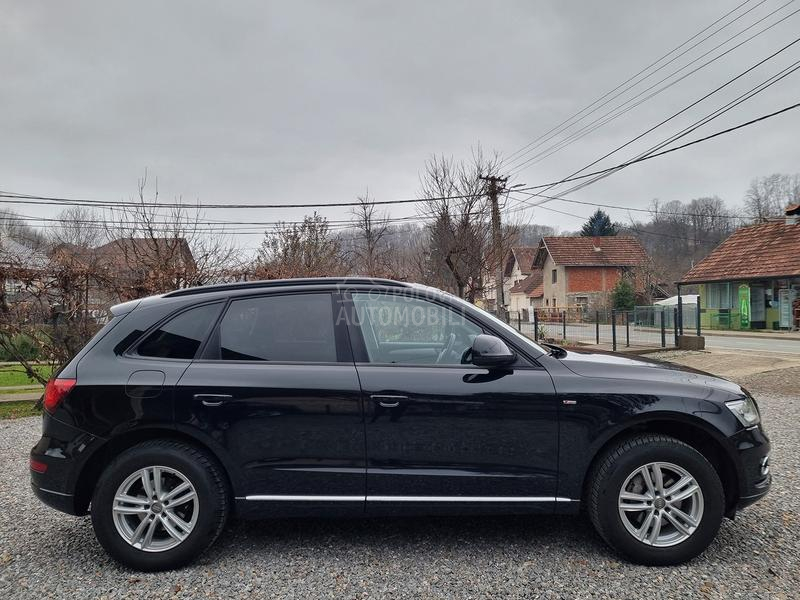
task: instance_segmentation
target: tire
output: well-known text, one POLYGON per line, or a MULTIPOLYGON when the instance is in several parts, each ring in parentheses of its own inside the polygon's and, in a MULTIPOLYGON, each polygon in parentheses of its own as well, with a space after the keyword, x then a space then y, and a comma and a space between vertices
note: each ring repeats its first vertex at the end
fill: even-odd
POLYGON ((587 491, 588 514, 598 533, 610 546, 633 562, 648 565, 675 565, 692 559, 705 550, 716 536, 724 515, 725 497, 720 478, 713 466, 694 448, 667 435, 647 434, 626 439, 615 445, 601 456, 591 474, 587 491), (660 493, 657 486, 659 473, 663 481, 660 493))
POLYGON ((217 461, 202 450, 182 442, 171 440, 152 440, 137 445, 123 452, 104 469, 95 488, 91 504, 91 519, 97 539, 110 556, 124 565, 140 571, 156 571, 178 568, 191 562, 211 545, 222 531, 228 515, 230 502, 227 482, 217 461))

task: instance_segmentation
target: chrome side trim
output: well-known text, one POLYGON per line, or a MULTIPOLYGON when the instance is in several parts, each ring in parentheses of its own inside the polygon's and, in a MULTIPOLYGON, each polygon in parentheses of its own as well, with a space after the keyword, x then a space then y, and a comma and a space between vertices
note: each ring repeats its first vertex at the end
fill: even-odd
POLYGON ((56 491, 43 488, 39 488, 40 491, 56 495, 67 497, 72 497, 73 495, 74 494, 70 494, 56 491))
POLYGON ((332 502, 362 502, 366 501, 377 502, 497 502, 501 503, 512 502, 555 502, 559 503, 570 502, 579 502, 579 500, 561 497, 501 497, 465 496, 337 496, 315 495, 250 495, 243 497, 237 497, 238 500, 257 501, 309 501, 332 502))
POLYGON ((250 501, 310 501, 333 502, 361 502, 365 501, 365 496, 337 496, 315 495, 247 495, 244 499, 250 501))
POLYGON ((534 502, 572 502, 572 499, 557 497, 506 497, 460 496, 367 496, 367 501, 382 502, 488 502, 511 503, 534 502))

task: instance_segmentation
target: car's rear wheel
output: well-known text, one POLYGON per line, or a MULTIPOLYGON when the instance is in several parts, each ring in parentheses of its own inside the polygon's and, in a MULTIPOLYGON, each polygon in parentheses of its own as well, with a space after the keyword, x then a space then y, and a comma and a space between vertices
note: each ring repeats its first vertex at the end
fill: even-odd
POLYGON ((666 565, 684 562, 700 554, 714 539, 723 518, 725 502, 723 487, 715 469, 697 450, 678 440, 664 435, 648 434, 626 439, 608 450, 595 465, 587 492, 588 512, 598 532, 615 549, 633 561, 650 565, 666 565))
POLYGON ((91 503, 92 522, 99 542, 113 558, 132 568, 149 571, 176 568, 187 564, 211 545, 223 528, 228 512, 229 499, 226 482, 218 463, 203 451, 182 442, 167 440, 152 440, 130 448, 109 464, 98 481, 91 503))

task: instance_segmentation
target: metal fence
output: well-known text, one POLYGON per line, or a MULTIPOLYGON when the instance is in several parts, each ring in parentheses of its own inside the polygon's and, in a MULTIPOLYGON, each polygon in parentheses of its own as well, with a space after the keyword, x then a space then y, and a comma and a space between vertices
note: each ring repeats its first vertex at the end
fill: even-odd
POLYGON ((677 306, 638 306, 631 310, 588 310, 582 307, 541 307, 522 312, 509 312, 509 323, 521 332, 538 341, 548 341, 559 344, 608 344, 614 349, 635 346, 660 347, 675 347, 679 344, 677 338, 681 330, 700 335, 696 304, 684 304, 681 316, 677 306))

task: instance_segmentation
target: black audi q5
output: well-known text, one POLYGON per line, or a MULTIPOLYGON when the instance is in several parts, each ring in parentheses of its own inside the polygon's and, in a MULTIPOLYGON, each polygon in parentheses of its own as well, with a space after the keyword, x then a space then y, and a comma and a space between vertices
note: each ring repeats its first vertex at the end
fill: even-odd
POLYGON ((29 455, 33 492, 47 505, 73 515, 90 515, 98 541, 113 558, 137 570, 161 570, 188 564, 215 541, 229 518, 459 514, 576 514, 583 511, 610 546, 633 561, 650 565, 676 564, 700 554, 715 537, 722 520, 764 496, 770 486, 769 443, 754 399, 740 386, 714 376, 653 361, 538 345, 491 315, 452 295, 424 286, 386 280, 322 278, 252 282, 184 289, 115 306, 109 323, 47 384, 42 436, 29 455))

